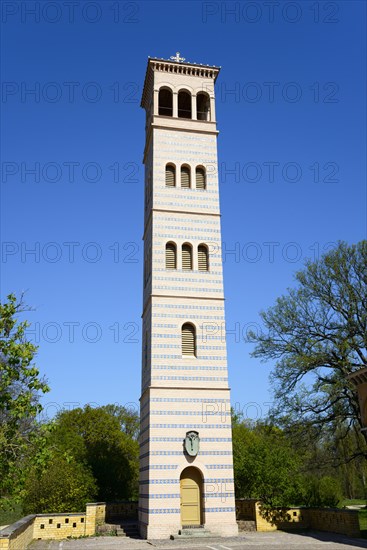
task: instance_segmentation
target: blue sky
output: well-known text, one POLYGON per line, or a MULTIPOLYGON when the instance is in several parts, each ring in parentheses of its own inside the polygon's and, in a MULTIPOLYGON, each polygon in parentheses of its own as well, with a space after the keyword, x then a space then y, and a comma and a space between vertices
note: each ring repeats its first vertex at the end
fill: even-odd
POLYGON ((271 398, 268 380, 271 364, 264 365, 250 357, 251 347, 241 338, 248 328, 260 327, 259 310, 268 308, 293 282, 293 275, 307 257, 316 258, 340 239, 354 243, 366 237, 365 94, 366 85, 365 56, 366 3, 362 2, 249 2, 104 2, 2 2, 2 118, 1 295, 26 290, 26 302, 36 309, 27 315, 35 332, 29 334, 39 345, 37 363, 52 388, 42 401, 49 417, 58 409, 89 403, 138 403, 140 388, 142 272, 144 113, 139 104, 148 56, 168 58, 179 50, 188 61, 222 66, 216 89, 219 157, 229 369, 233 405, 252 418, 266 414, 271 398))

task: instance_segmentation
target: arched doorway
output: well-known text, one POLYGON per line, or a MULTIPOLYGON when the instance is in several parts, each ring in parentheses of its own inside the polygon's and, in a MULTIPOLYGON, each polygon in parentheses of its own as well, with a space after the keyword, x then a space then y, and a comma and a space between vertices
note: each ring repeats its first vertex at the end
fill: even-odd
POLYGON ((181 513, 181 522, 182 526, 203 525, 202 496, 203 480, 200 471, 194 467, 188 467, 183 470, 180 479, 181 513))

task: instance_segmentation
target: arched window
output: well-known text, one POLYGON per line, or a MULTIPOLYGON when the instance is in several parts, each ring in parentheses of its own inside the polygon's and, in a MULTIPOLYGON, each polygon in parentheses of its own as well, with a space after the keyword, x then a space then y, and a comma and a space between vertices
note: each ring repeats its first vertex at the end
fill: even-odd
POLYGON ((177 249, 175 243, 170 242, 166 244, 165 259, 166 270, 167 269, 176 269, 177 267, 177 249))
POLYGON ((208 94, 203 92, 199 92, 196 97, 197 111, 197 120, 210 121, 210 98, 208 94))
POLYGON ((166 187, 175 187, 176 183, 176 171, 175 166, 171 164, 167 164, 165 170, 165 183, 166 187))
POLYGON ((206 189, 206 173, 204 168, 202 167, 196 167, 196 188, 199 189, 206 189))
POLYGON ((190 188, 191 186, 190 167, 185 165, 181 166, 181 187, 184 188, 190 188))
POLYGON ((178 94, 178 117, 181 118, 186 118, 191 119, 192 116, 191 111, 191 95, 189 92, 185 91, 180 91, 178 94))
POLYGON ((182 269, 185 270, 192 270, 193 266, 192 255, 192 247, 190 244, 186 243, 182 245, 182 269))
POLYGON ((182 325, 182 356, 196 356, 196 333, 195 328, 191 323, 186 323, 182 325))
POLYGON ((208 271, 209 269, 209 256, 208 249, 206 245, 200 244, 198 247, 198 265, 199 271, 208 271))
POLYGON ((158 114, 160 115, 167 116, 171 116, 172 118, 173 110, 173 95, 171 90, 167 88, 161 88, 159 91, 158 106, 159 104, 158 114))

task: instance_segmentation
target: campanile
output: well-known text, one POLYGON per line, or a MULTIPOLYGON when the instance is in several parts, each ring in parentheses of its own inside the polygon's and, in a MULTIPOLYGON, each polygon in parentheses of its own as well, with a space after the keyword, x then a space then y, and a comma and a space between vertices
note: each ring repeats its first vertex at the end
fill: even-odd
POLYGON ((143 162, 145 166, 143 322, 140 453, 139 518, 141 535, 145 538, 165 538, 180 531, 199 529, 221 536, 237 535, 235 509, 230 407, 230 392, 228 387, 221 247, 221 235, 217 159, 217 133, 214 87, 220 68, 187 62, 178 53, 169 60, 149 58, 146 73, 141 105, 146 111, 146 136, 143 162))

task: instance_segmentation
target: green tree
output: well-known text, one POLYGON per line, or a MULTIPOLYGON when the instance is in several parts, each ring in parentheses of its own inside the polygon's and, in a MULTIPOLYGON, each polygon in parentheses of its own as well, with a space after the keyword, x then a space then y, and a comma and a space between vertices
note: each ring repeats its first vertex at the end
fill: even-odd
POLYGON ((116 417, 120 423, 120 427, 123 433, 135 440, 137 440, 140 428, 140 420, 139 415, 136 411, 134 407, 130 408, 116 404, 107 404, 109 405, 102 406, 101 409, 116 417))
POLYGON ((340 481, 336 477, 326 476, 318 477, 314 476, 312 477, 306 477, 304 481, 304 502, 307 506, 318 507, 337 507, 343 497, 342 489, 340 481))
POLYGON ((301 470, 301 458, 293 448, 284 434, 279 428, 260 423, 253 425, 247 423, 235 417, 233 423, 233 447, 235 488, 237 497, 257 498, 267 506, 286 506, 299 503, 302 494, 300 468, 301 470))
MULTIPOLYGON (((297 286, 288 290, 287 294, 277 299, 276 304, 261 314, 265 329, 261 334, 251 333, 248 338, 256 344, 253 356, 266 360, 274 360, 276 364, 271 376, 276 401, 271 416, 285 428, 297 424, 307 432, 311 425, 313 437, 325 437, 326 432, 333 433, 339 426, 338 437, 343 438, 351 430, 359 431, 362 426, 360 410, 357 397, 348 380, 348 375, 367 365, 367 240, 353 246, 340 241, 337 247, 314 262, 308 261, 304 269, 295 274, 297 286)), ((361 449, 354 449, 352 457, 362 453, 367 456, 366 445, 361 449)), ((363 433, 367 442, 367 432, 363 433)))
POLYGON ((84 409, 78 408, 71 411, 63 411, 57 415, 51 438, 50 444, 60 452, 66 453, 76 461, 89 467, 96 481, 97 487, 97 500, 113 500, 135 498, 138 492, 138 461, 139 447, 137 441, 122 430, 120 418, 106 407, 92 408, 87 405, 84 409))
MULTIPOLYGON (((22 299, 18 300, 14 294, 9 294, 6 302, 0 304, 0 454, 0 497, 6 496, 20 489, 24 476, 26 461, 42 441, 42 432, 37 425, 36 416, 42 409, 39 400, 39 394, 49 391, 47 384, 39 375, 39 371, 33 362, 37 347, 26 338, 26 330, 29 325, 28 321, 18 321, 18 315, 27 310, 22 299)), ((0 506, 5 503, 4 499, 0 499, 0 506)))
POLYGON ((68 456, 62 455, 57 453, 53 453, 45 467, 33 467, 28 474, 25 484, 23 500, 23 510, 25 514, 38 513, 79 512, 84 510, 87 502, 94 501, 97 493, 97 487, 93 475, 87 466, 72 459, 68 456))

